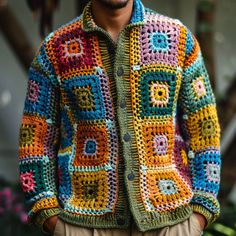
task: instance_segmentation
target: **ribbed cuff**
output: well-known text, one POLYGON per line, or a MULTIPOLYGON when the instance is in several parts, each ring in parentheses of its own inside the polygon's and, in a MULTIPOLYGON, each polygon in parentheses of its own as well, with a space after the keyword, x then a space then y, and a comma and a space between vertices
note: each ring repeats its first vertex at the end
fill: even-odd
POLYGON ((50 234, 44 230, 43 226, 45 221, 49 218, 53 216, 59 215, 60 213, 60 208, 52 208, 50 209, 46 209, 42 210, 35 216, 34 220, 34 224, 40 228, 42 232, 48 235, 50 234))
POLYGON ((198 213, 202 215, 206 218, 207 222, 207 224, 205 228, 209 226, 212 223, 218 218, 219 214, 215 214, 209 211, 204 207, 202 205, 192 204, 191 203, 191 207, 193 211, 194 212, 198 213))

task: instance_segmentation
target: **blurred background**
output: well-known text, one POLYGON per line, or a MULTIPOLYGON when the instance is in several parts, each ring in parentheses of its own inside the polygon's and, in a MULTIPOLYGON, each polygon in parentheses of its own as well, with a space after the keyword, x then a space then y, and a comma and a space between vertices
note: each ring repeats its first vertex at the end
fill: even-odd
MULTIPOLYGON (((36 0, 0 0, 0 232, 0 236, 37 235, 42 235, 37 229, 26 225, 26 211, 19 185, 18 162, 17 156, 19 127, 26 93, 27 77, 27 71, 30 63, 33 58, 43 36, 80 14, 86 1, 80 0, 36 0), (43 7, 34 4, 42 2, 43 7)), ((153 1, 143 0, 144 5, 156 10, 160 13, 179 19, 194 32, 200 43, 217 100, 222 133, 222 158, 223 162, 221 190, 219 195, 222 207, 221 217, 203 234, 208 236, 213 235, 236 235, 236 117, 236 32, 236 0, 159 0, 153 1)))

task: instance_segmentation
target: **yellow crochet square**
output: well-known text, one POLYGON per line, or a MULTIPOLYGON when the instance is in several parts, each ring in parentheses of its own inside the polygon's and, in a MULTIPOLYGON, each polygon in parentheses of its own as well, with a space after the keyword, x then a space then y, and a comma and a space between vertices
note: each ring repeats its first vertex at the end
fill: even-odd
POLYGON ((190 148, 195 151, 198 151, 205 148, 210 147, 215 147, 219 148, 220 146, 220 129, 218 121, 217 113, 216 109, 214 105, 209 105, 211 106, 204 107, 199 110, 196 112, 189 115, 187 121, 187 128, 189 132, 190 136, 190 148))
POLYGON ((154 166, 152 167, 163 165, 161 166, 171 165, 172 163, 172 154, 174 146, 174 126, 173 122, 169 121, 165 122, 161 121, 157 122, 144 121, 142 125, 142 135, 143 145, 139 146, 144 148, 140 151, 141 156, 143 156, 144 160, 144 165, 149 166, 154 166))
POLYGON ((168 209, 171 210, 183 205, 189 203, 192 197, 192 193, 190 187, 181 177, 175 169, 171 168, 165 168, 158 170, 147 170, 146 177, 146 184, 144 180, 143 184, 147 186, 148 192, 144 194, 144 198, 147 203, 147 209, 150 211, 155 211, 164 212, 168 209))
POLYGON ((74 173, 72 179, 73 193, 74 193, 70 203, 72 207, 74 207, 77 209, 88 211, 95 211, 104 210, 108 205, 109 201, 108 190, 109 192, 108 174, 106 171, 102 170, 101 171, 93 172, 78 172, 74 173))

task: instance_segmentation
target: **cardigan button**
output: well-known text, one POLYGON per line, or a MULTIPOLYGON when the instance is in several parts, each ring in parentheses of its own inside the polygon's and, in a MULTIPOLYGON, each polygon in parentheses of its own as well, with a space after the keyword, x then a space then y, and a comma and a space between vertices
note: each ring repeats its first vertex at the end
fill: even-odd
POLYGON ((193 151, 189 151, 188 153, 188 157, 191 159, 195 158, 193 157, 195 156, 193 151))
POLYGON ((125 225, 126 221, 125 223, 125 219, 121 218, 117 218, 117 224, 121 226, 124 225, 125 225))
POLYGON ((129 142, 131 138, 129 134, 130 133, 126 133, 123 138, 123 139, 125 142, 129 142))
POLYGON ((134 173, 132 172, 128 174, 128 179, 129 181, 133 181, 135 177, 134 173))
POLYGON ((122 66, 120 66, 117 71, 117 76, 121 77, 122 76, 124 75, 124 70, 122 66))
POLYGON ((124 109, 125 107, 126 109, 126 103, 125 99, 122 99, 120 102, 120 108, 124 109))

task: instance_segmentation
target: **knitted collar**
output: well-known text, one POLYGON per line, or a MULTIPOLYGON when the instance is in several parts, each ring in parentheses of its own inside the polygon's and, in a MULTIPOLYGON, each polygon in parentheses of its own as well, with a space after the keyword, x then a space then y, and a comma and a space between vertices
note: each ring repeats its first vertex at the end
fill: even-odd
MULTIPOLYGON (((97 29, 98 29, 98 27, 94 21, 93 17, 92 16, 92 7, 91 0, 85 7, 81 17, 82 21, 82 29, 85 31, 93 31, 97 29)), ((133 10, 130 22, 128 26, 131 27, 136 25, 140 25, 144 24, 144 17, 145 9, 141 1, 142 0, 134 0, 133 10)))

